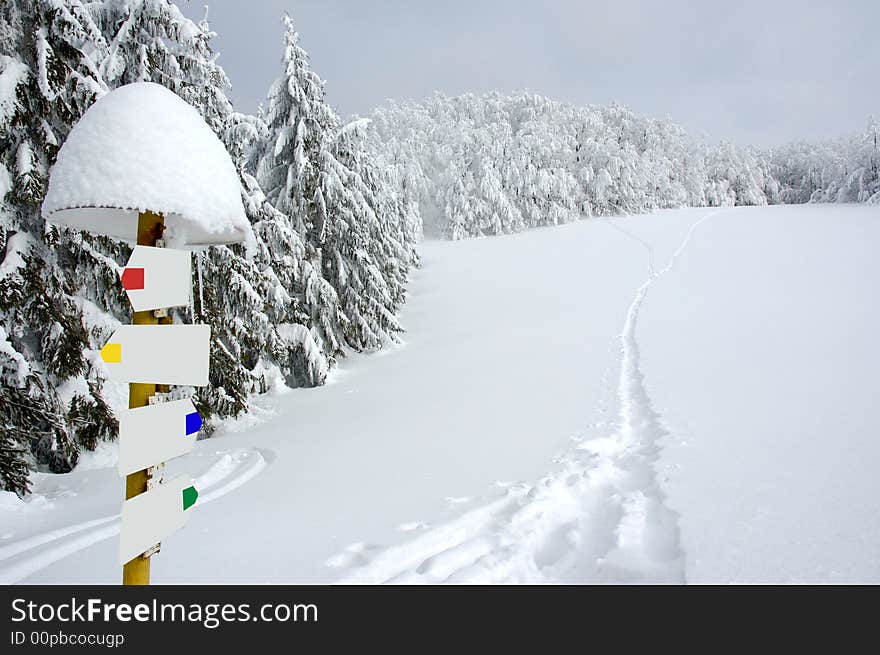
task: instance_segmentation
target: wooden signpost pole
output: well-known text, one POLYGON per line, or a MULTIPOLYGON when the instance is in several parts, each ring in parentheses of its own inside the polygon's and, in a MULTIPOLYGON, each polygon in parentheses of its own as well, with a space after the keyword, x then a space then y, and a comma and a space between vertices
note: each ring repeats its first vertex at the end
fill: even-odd
MULTIPOLYGON (((154 247, 162 235, 164 228, 164 219, 162 215, 147 211, 138 215, 137 244, 154 247)), ((150 557, 139 556, 123 565, 123 585, 150 585, 150 557)), ((146 407, 149 403, 149 398, 157 392, 157 385, 150 383, 129 383, 129 408, 146 407)), ((129 499, 147 491, 148 475, 147 470, 140 470, 126 476, 125 499, 129 499)), ((157 325, 159 321, 154 312, 150 311, 133 312, 133 325, 157 325)))

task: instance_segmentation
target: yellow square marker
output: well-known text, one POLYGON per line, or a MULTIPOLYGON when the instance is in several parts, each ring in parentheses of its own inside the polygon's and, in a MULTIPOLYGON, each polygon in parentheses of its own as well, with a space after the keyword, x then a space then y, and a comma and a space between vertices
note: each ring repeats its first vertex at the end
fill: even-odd
POLYGON ((121 363, 121 344, 115 343, 108 343, 101 349, 100 354, 103 360, 108 363, 121 363))

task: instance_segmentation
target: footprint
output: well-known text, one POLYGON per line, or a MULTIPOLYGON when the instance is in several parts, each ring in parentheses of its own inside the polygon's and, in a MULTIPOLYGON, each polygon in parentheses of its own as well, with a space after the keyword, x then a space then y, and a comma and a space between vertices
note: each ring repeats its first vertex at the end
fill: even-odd
POLYGON ((364 566, 370 563, 377 552, 383 549, 381 545, 357 542, 346 547, 343 552, 332 556, 325 561, 325 566, 332 568, 350 568, 364 566))

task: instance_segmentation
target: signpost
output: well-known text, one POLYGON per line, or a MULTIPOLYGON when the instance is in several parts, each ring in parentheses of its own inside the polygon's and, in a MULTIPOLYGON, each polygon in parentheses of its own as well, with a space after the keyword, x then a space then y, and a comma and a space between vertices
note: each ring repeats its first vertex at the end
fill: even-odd
POLYGON ((185 524, 186 510, 195 503, 198 494, 191 481, 183 477, 164 483, 155 474, 166 461, 193 450, 202 420, 190 399, 165 402, 168 385, 204 386, 208 384, 210 348, 210 327, 206 325, 173 325, 166 309, 188 304, 191 290, 191 253, 161 247, 164 224, 163 215, 147 211, 138 214, 137 243, 126 267, 121 271, 120 279, 134 310, 132 324, 118 328, 100 351, 111 378, 129 383, 129 410, 119 417, 119 474, 126 476, 126 491, 122 511, 120 550, 124 584, 149 584, 149 557, 156 552, 160 541, 185 524))
POLYGON ((190 399, 169 401, 169 385, 203 386, 209 383, 210 327, 205 325, 174 325, 167 309, 188 304, 191 292, 191 253, 164 247, 166 219, 180 248, 242 242, 251 231, 240 197, 240 180, 224 146, 195 110, 178 96, 157 84, 143 82, 125 85, 106 94, 84 114, 59 149, 41 211, 48 222, 137 244, 119 278, 133 308, 132 325, 119 327, 100 352, 111 377, 129 383, 129 410, 120 417, 120 474, 126 476, 120 548, 124 584, 150 584, 150 555, 158 551, 158 542, 185 523, 185 510, 195 502, 198 494, 186 478, 162 484, 158 474, 164 462, 192 450, 202 421, 190 399), (116 161, 113 166, 95 166, 94 161, 116 161), (93 135, 110 133, 113 138, 97 139, 93 135), (189 162, 194 151, 200 156, 189 162))
POLYGON ((188 304, 191 282, 191 256, 189 252, 158 248, 164 227, 163 215, 143 211, 138 218, 138 244, 121 275, 121 281, 134 308, 132 325, 118 327, 100 353, 112 378, 130 383, 129 411, 120 418, 120 446, 119 473, 126 476, 126 499, 123 504, 120 540, 120 562, 123 566, 123 584, 149 585, 149 556, 158 551, 158 542, 185 524, 185 510, 194 504, 198 495, 191 482, 181 477, 167 483, 154 484, 153 471, 167 460, 186 453, 193 448, 202 421, 191 400, 151 403, 151 399, 161 401, 170 384, 201 386, 208 385, 210 345, 210 327, 206 325, 171 325, 166 308, 188 304))

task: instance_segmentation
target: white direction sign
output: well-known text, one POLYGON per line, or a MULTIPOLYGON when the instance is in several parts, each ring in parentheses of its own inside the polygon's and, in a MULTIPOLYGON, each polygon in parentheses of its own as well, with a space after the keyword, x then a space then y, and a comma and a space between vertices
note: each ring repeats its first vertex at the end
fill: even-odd
POLYGON ((113 379, 122 382, 206 386, 208 382, 210 347, 210 325, 123 325, 116 330, 101 351, 101 357, 107 365, 108 372, 113 379))
POLYGON ((123 565, 145 552, 171 534, 185 525, 187 516, 186 510, 194 504, 198 495, 189 477, 182 475, 168 482, 160 484, 145 492, 125 501, 122 506, 119 560, 123 565))
POLYGON ((127 265, 121 272, 121 281, 134 311, 141 311, 189 305, 191 290, 191 253, 187 251, 143 246, 135 246, 127 265))
POLYGON ((126 410, 119 417, 119 454, 118 469, 120 475, 126 475, 152 466, 190 452, 194 447, 202 421, 191 400, 185 399, 126 410))

